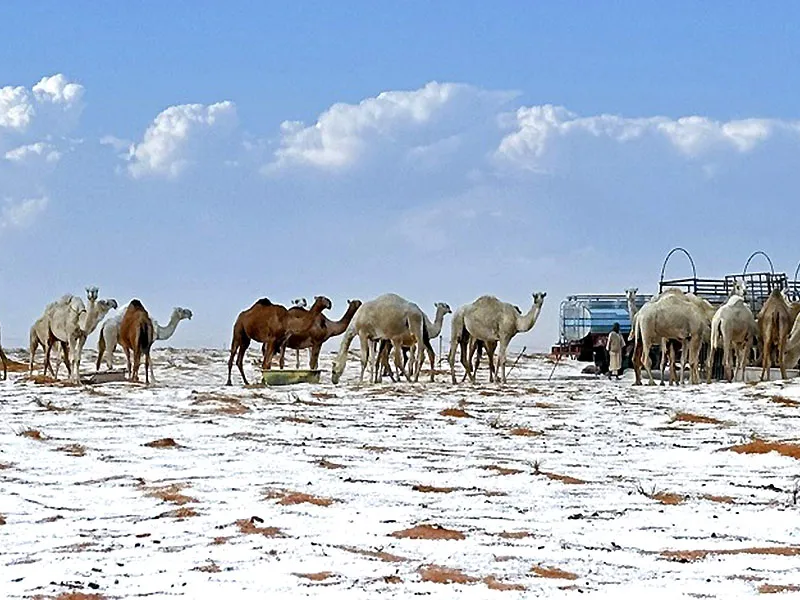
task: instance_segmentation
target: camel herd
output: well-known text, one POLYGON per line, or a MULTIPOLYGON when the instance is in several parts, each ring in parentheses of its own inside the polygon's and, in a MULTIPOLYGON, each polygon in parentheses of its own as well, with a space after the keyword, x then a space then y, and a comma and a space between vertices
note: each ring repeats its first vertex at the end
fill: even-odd
POLYGON ((634 340, 634 356, 635 384, 640 386, 642 366, 647 372, 650 386, 654 384, 649 353, 653 345, 661 345, 662 386, 668 351, 670 356, 670 384, 682 382, 685 369, 681 368, 680 379, 676 375, 675 348, 668 342, 679 342, 684 363, 689 365, 691 383, 700 383, 700 355, 703 344, 707 344, 706 381, 710 381, 714 351, 721 348, 723 352, 724 376, 730 382, 739 374, 745 381, 745 369, 753 350, 760 354, 762 367, 761 380, 768 379, 772 364, 778 364, 782 378, 786 379, 786 368, 794 366, 800 358, 800 302, 791 302, 782 290, 773 290, 755 317, 744 297, 746 292, 743 282, 736 281, 730 297, 723 305, 717 308, 704 299, 676 288, 669 289, 652 298, 638 311, 635 303, 636 289, 626 290, 634 340))
MULTIPOLYGON (((309 367, 316 370, 321 345, 330 338, 344 334, 332 367, 332 383, 338 384, 345 368, 351 343, 358 336, 360 344, 360 382, 369 366, 371 382, 380 382, 384 375, 418 381, 426 354, 431 364, 430 377, 434 380, 434 351, 430 341, 440 336, 445 316, 453 312, 446 303, 435 303, 435 319, 431 321, 418 305, 396 294, 388 293, 363 303, 359 300, 348 301, 348 309, 339 321, 331 321, 322 312, 332 306, 330 300, 323 296, 316 297, 311 307, 306 309, 304 300, 298 298, 289 309, 264 297, 239 314, 235 322, 228 365, 227 385, 231 385, 231 374, 234 361, 243 380, 247 384, 243 366, 244 355, 252 340, 262 344, 262 369, 270 369, 273 356, 278 353, 280 369, 284 367, 286 348, 310 349, 309 367), (393 353, 394 371, 389 362, 389 353, 393 353)), ((514 335, 532 329, 539 315, 546 293, 533 294, 533 306, 524 316, 519 308, 490 296, 482 296, 472 303, 461 307, 455 312, 451 329, 450 372, 455 384, 455 352, 461 348, 461 362, 469 379, 475 380, 473 361, 484 348, 489 358, 490 379, 505 382, 507 349, 514 335), (494 362, 495 350, 498 354, 496 368, 494 362)))
MULTIPOLYGON (((321 347, 329 339, 344 334, 330 374, 333 383, 338 384, 345 369, 351 343, 357 336, 360 343, 360 382, 369 368, 369 382, 380 382, 384 376, 418 382, 425 358, 429 358, 431 382, 435 376, 433 341, 441 334, 445 317, 452 314, 448 362, 452 382, 456 384, 456 354, 460 351, 465 380, 473 381, 484 350, 489 360, 489 382, 507 382, 507 356, 509 344, 516 334, 531 330, 539 317, 546 293, 534 293, 531 308, 524 314, 518 307, 486 294, 452 312, 448 303, 436 302, 432 321, 418 305, 392 292, 365 302, 350 299, 341 319, 331 320, 323 312, 332 308, 330 299, 317 295, 309 308, 304 298, 296 299, 288 308, 263 297, 238 315, 234 325, 226 381, 230 385, 234 361, 246 385, 243 359, 251 341, 262 344, 262 370, 269 370, 274 356, 283 370, 286 349, 295 349, 299 369, 299 350, 309 349, 309 369, 318 370, 321 347)), ((642 384, 641 369, 646 369, 650 385, 654 385, 649 348, 661 345, 663 386, 668 355, 670 359, 669 384, 682 382, 688 364, 691 383, 699 383, 703 366, 709 382, 714 351, 722 348, 725 377, 730 382, 743 372, 754 349, 762 358, 762 380, 768 377, 771 364, 778 364, 782 376, 800 360, 800 302, 791 302, 782 291, 774 290, 766 300, 758 315, 754 315, 745 299, 745 287, 737 281, 727 302, 717 308, 701 297, 673 288, 660 293, 637 310, 635 289, 627 290, 634 350, 635 385, 642 384), (679 378, 676 372, 676 344, 683 362, 679 378), (701 347, 708 347, 706 364, 701 366, 701 347)), ((119 307, 115 299, 98 299, 97 287, 87 288, 87 301, 69 294, 49 304, 30 329, 30 375, 33 371, 35 355, 40 346, 44 351, 43 373, 57 377, 59 358, 54 369, 51 363, 52 348, 60 348, 70 381, 78 383, 83 345, 110 310, 119 307)), ((150 352, 153 342, 170 338, 182 320, 193 318, 191 309, 175 308, 167 326, 158 325, 138 299, 133 299, 120 313, 105 320, 100 330, 96 370, 104 363, 112 371, 114 349, 120 344, 126 356, 126 378, 138 382, 140 365, 144 362, 146 384, 152 377, 150 352)), ((7 358, 0 347, 4 379, 7 372, 7 358)))
MULTIPOLYGON (((40 347, 44 350, 43 375, 50 373, 56 379, 59 365, 57 356, 55 369, 50 360, 53 347, 60 347, 70 382, 80 382, 80 364, 83 348, 87 338, 97 327, 110 310, 118 308, 116 299, 98 299, 98 287, 86 288, 87 303, 77 296, 67 294, 46 306, 41 316, 35 321, 30 330, 29 361, 29 376, 33 374, 36 352, 40 347)), ((152 370, 150 363, 150 351, 153 341, 167 339, 172 335, 181 319, 192 319, 192 311, 184 308, 175 308, 167 326, 163 327, 150 317, 142 302, 134 298, 120 314, 105 321, 101 329, 98 346, 97 371, 104 359, 110 371, 113 367, 113 352, 117 344, 121 345, 126 357, 126 375, 133 381, 139 381, 138 374, 142 358, 145 363, 145 379, 148 384, 152 370)), ((5 356, 0 349, 0 354, 5 366, 5 356)))

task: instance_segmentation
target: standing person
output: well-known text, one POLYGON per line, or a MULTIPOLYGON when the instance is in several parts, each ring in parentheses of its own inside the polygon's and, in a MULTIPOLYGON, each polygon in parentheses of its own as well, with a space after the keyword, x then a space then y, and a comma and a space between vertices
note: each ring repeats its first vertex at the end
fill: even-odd
POLYGON ((612 329, 607 338, 606 349, 609 353, 609 372, 608 377, 611 378, 613 373, 619 381, 622 365, 622 353, 625 343, 619 331, 619 323, 614 323, 612 329))

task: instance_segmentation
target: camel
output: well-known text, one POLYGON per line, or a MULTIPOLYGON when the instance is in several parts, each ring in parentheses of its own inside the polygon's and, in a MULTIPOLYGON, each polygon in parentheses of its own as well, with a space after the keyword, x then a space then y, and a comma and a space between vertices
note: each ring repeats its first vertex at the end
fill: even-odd
POLYGON ((785 350, 793 323, 791 322, 790 307, 781 291, 776 289, 772 291, 759 312, 757 322, 762 343, 762 366, 761 381, 768 379, 773 355, 773 348, 777 353, 776 357, 780 370, 782 379, 786 379, 785 350))
MULTIPOLYGON (((506 384, 506 364, 508 344, 517 333, 526 332, 533 328, 539 316, 546 294, 545 292, 533 293, 533 305, 527 313, 522 316, 511 304, 503 302, 493 296, 481 296, 472 303, 462 307, 460 323, 457 323, 454 314, 449 359, 451 375, 455 380, 454 369, 455 348, 462 343, 464 329, 476 341, 482 341, 489 351, 490 344, 496 343, 499 351, 495 372, 495 382, 506 384)), ((469 360, 464 360, 463 345, 462 347, 462 362, 472 383, 476 382, 469 360)))
POLYGON ((124 313, 119 328, 119 341, 125 353, 127 366, 127 371, 132 382, 139 382, 138 374, 142 355, 145 361, 145 382, 149 385, 150 359, 150 350, 155 339, 155 327, 145 308, 138 299, 132 299, 124 313), (131 363, 131 352, 133 352, 133 362, 131 363))
MULTIPOLYGON (((96 361, 96 370, 99 371, 101 363, 104 359, 109 370, 113 370, 113 355, 119 340, 119 330, 122 319, 126 310, 106 320, 102 325, 98 341, 98 353, 96 361)), ((166 326, 161 326, 156 320, 152 318, 155 334, 155 340, 165 340, 170 338, 175 332, 180 321, 185 319, 192 320, 193 314, 190 309, 175 307, 166 326)))
POLYGON ((800 360, 800 315, 798 315, 794 322, 785 348, 784 359, 784 363, 787 368, 795 368, 800 360))
MULTIPOLYGON (((44 314, 34 323, 30 330, 29 341, 29 376, 32 376, 36 351, 41 346, 43 353, 46 352, 49 329, 47 310, 56 303, 51 303, 46 309, 44 314)), ((52 374, 56 379, 60 364, 60 360, 57 354, 55 370, 50 363, 43 363, 43 375, 47 376, 48 368, 52 374)), ((67 368, 69 376, 70 370, 67 343, 63 342, 61 344, 63 360, 67 368)))
POLYGON ((262 353, 263 357, 262 370, 270 370, 272 357, 284 342, 287 336, 286 325, 287 310, 283 305, 274 304, 267 298, 261 298, 252 306, 239 314, 234 324, 230 355, 228 363, 228 376, 226 385, 232 385, 231 373, 235 355, 236 363, 245 385, 248 385, 243 366, 244 355, 252 340, 263 343, 262 353))
POLYGON ((6 355, 2 348, 2 346, 0 343, 0 360, 3 366, 3 380, 7 380, 8 364, 8 360, 6 355))
POLYGON ((45 367, 49 362, 52 346, 59 341, 63 347, 66 342, 68 348, 68 365, 69 378, 75 383, 80 383, 80 373, 79 369, 82 351, 87 338, 94 330, 107 313, 118 306, 116 300, 112 299, 97 300, 98 287, 87 288, 88 308, 79 297, 68 295, 63 297, 60 301, 50 304, 45 313, 47 317, 48 331, 47 345, 45 355, 45 367))
POLYGON ((300 349, 310 348, 309 368, 313 370, 318 368, 319 355, 323 344, 329 339, 345 332, 356 312, 363 303, 359 300, 348 300, 348 307, 344 315, 337 321, 330 320, 323 314, 318 315, 312 327, 304 333, 297 333, 290 335, 286 343, 286 348, 295 348, 299 353, 300 349))
MULTIPOLYGON (((292 301, 292 307, 307 308, 308 305, 306 298, 297 298, 292 301)), ((296 361, 296 369, 300 369, 300 349, 295 347, 296 361)))
POLYGON ((660 294, 655 301, 648 302, 636 314, 634 326, 634 364, 636 376, 635 385, 641 385, 641 368, 643 362, 647 371, 650 385, 655 385, 652 375, 649 351, 651 346, 664 340, 678 340, 682 348, 686 348, 686 340, 690 341, 688 352, 692 383, 699 383, 699 369, 698 364, 700 348, 706 333, 707 324, 705 316, 696 303, 687 298, 682 292, 660 294))
POLYGON ((310 364, 310 369, 316 369, 323 339, 320 335, 311 336, 311 331, 321 326, 320 318, 323 310, 332 308, 332 304, 329 298, 322 296, 316 296, 313 304, 308 310, 298 305, 291 307, 287 312, 285 325, 287 334, 280 346, 280 357, 279 362, 280 368, 284 369, 284 358, 287 345, 294 336, 294 343, 289 347, 295 347, 303 340, 312 338, 310 364))
POLYGON ((418 381, 421 365, 424 358, 421 348, 416 351, 416 364, 412 364, 412 374, 407 373, 402 364, 402 351, 403 341, 413 336, 412 347, 422 345, 424 337, 425 316, 416 304, 410 302, 396 294, 388 293, 364 303, 356 312, 345 333, 332 368, 332 382, 337 385, 345 368, 348 355, 348 350, 354 338, 359 336, 361 361, 360 381, 362 382, 369 361, 372 374, 377 367, 377 351, 370 352, 371 342, 383 339, 390 340, 393 346, 395 366, 398 373, 404 373, 408 380, 418 381))
POLYGON ((715 312, 711 322, 711 334, 706 367, 707 373, 706 380, 709 384, 711 380, 713 360, 715 351, 722 345, 723 353, 724 378, 729 382, 735 380, 737 373, 741 370, 742 381, 745 382, 745 367, 757 334, 756 322, 751 310, 744 298, 745 289, 741 282, 735 281, 733 292, 726 303, 715 312), (736 358, 732 367, 731 358, 736 358))
MULTIPOLYGON (((440 335, 445 315, 453 313, 451 309, 446 303, 438 302, 434 305, 436 310, 435 317, 432 323, 423 312, 424 320, 423 342, 429 358, 431 370, 429 375, 432 383, 435 379, 435 354, 430 341, 435 339, 440 335)), ((376 372, 376 382, 380 382, 380 374, 388 375, 394 382, 395 380, 389 361, 390 340, 380 340, 380 347, 378 351, 378 358, 379 368, 376 372)), ((415 339, 406 339, 403 345, 403 357, 404 369, 406 368, 408 352, 413 348, 415 339)), ((414 363, 413 354, 410 361, 414 363)))

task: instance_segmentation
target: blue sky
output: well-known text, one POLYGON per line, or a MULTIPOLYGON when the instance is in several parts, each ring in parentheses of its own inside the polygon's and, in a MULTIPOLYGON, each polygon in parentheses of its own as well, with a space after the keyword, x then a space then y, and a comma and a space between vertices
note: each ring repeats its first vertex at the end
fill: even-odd
MULTIPOLYGON (((517 345, 546 349, 557 337, 558 302, 570 292, 654 291, 663 257, 675 244, 689 248, 703 277, 738 272, 753 250, 767 250, 779 270, 793 272, 800 258, 795 222, 800 119, 797 108, 800 6, 795 3, 707 2, 528 2, 278 3, 276 2, 4 3, 0 14, 0 270, 5 292, 0 308, 4 346, 24 345, 29 327, 49 301, 92 285, 123 303, 137 296, 162 322, 176 304, 192 308, 196 318, 180 327, 172 344, 227 347, 235 315, 263 295, 285 304, 297 296, 329 295, 337 318, 348 300, 395 291, 432 313, 435 300, 457 306, 487 292, 527 308, 533 291, 548 291, 545 309, 533 332, 519 337, 517 345)), ((677 258, 668 274, 685 276, 689 268, 677 258)))

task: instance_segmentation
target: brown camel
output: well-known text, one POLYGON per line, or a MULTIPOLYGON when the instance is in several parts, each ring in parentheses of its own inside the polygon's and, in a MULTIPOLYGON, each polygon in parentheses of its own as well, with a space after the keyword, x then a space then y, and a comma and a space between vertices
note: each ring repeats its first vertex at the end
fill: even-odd
MULTIPOLYGON (((297 350, 310 348, 309 369, 318 369, 318 360, 322 345, 329 339, 342 334, 347 328, 356 312, 363 302, 359 300, 348 300, 348 309, 339 321, 331 321, 323 314, 318 314, 313 323, 305 332, 296 332, 291 334, 285 344, 285 348, 292 348, 297 350)), ((289 309, 290 315, 293 309, 289 309)))
POLYGON ((234 325, 228 368, 228 376, 226 385, 232 385, 231 373, 235 355, 236 363, 245 385, 248 385, 243 366, 243 357, 252 340, 263 343, 263 359, 262 370, 270 369, 272 357, 285 341, 287 335, 286 322, 288 310, 283 306, 274 304, 267 298, 262 298, 249 308, 239 314, 234 325))
POLYGON ((757 321, 762 345, 762 366, 761 381, 768 379, 773 356, 772 349, 778 353, 776 357, 780 370, 782 379, 786 379, 786 372, 784 351, 786 347, 789 334, 793 324, 790 317, 790 307, 780 290, 772 291, 759 312, 757 321))
MULTIPOLYGON (((287 334, 280 346, 279 366, 282 370, 285 365, 284 359, 286 347, 298 349, 297 342, 308 338, 313 330, 319 328, 323 310, 332 308, 331 300, 324 296, 316 296, 312 305, 309 309, 296 305, 288 309, 285 324, 287 334), (296 342, 289 346, 289 341, 294 337, 296 342)), ((313 345, 309 345, 312 355, 310 363, 316 364, 313 345)), ((317 359, 319 350, 317 347, 317 359)))
POLYGON ((145 363, 145 375, 146 383, 149 384, 150 359, 150 350, 155 338, 155 328, 145 308, 138 299, 133 299, 127 307, 120 324, 119 341, 125 353, 130 381, 139 382, 138 374, 142 355, 144 355, 145 363), (131 366, 131 350, 133 354, 133 363, 131 366))
POLYGON ((2 351, 2 347, 0 344, 0 361, 2 361, 3 369, 3 380, 7 380, 8 361, 7 357, 3 350, 2 351))

